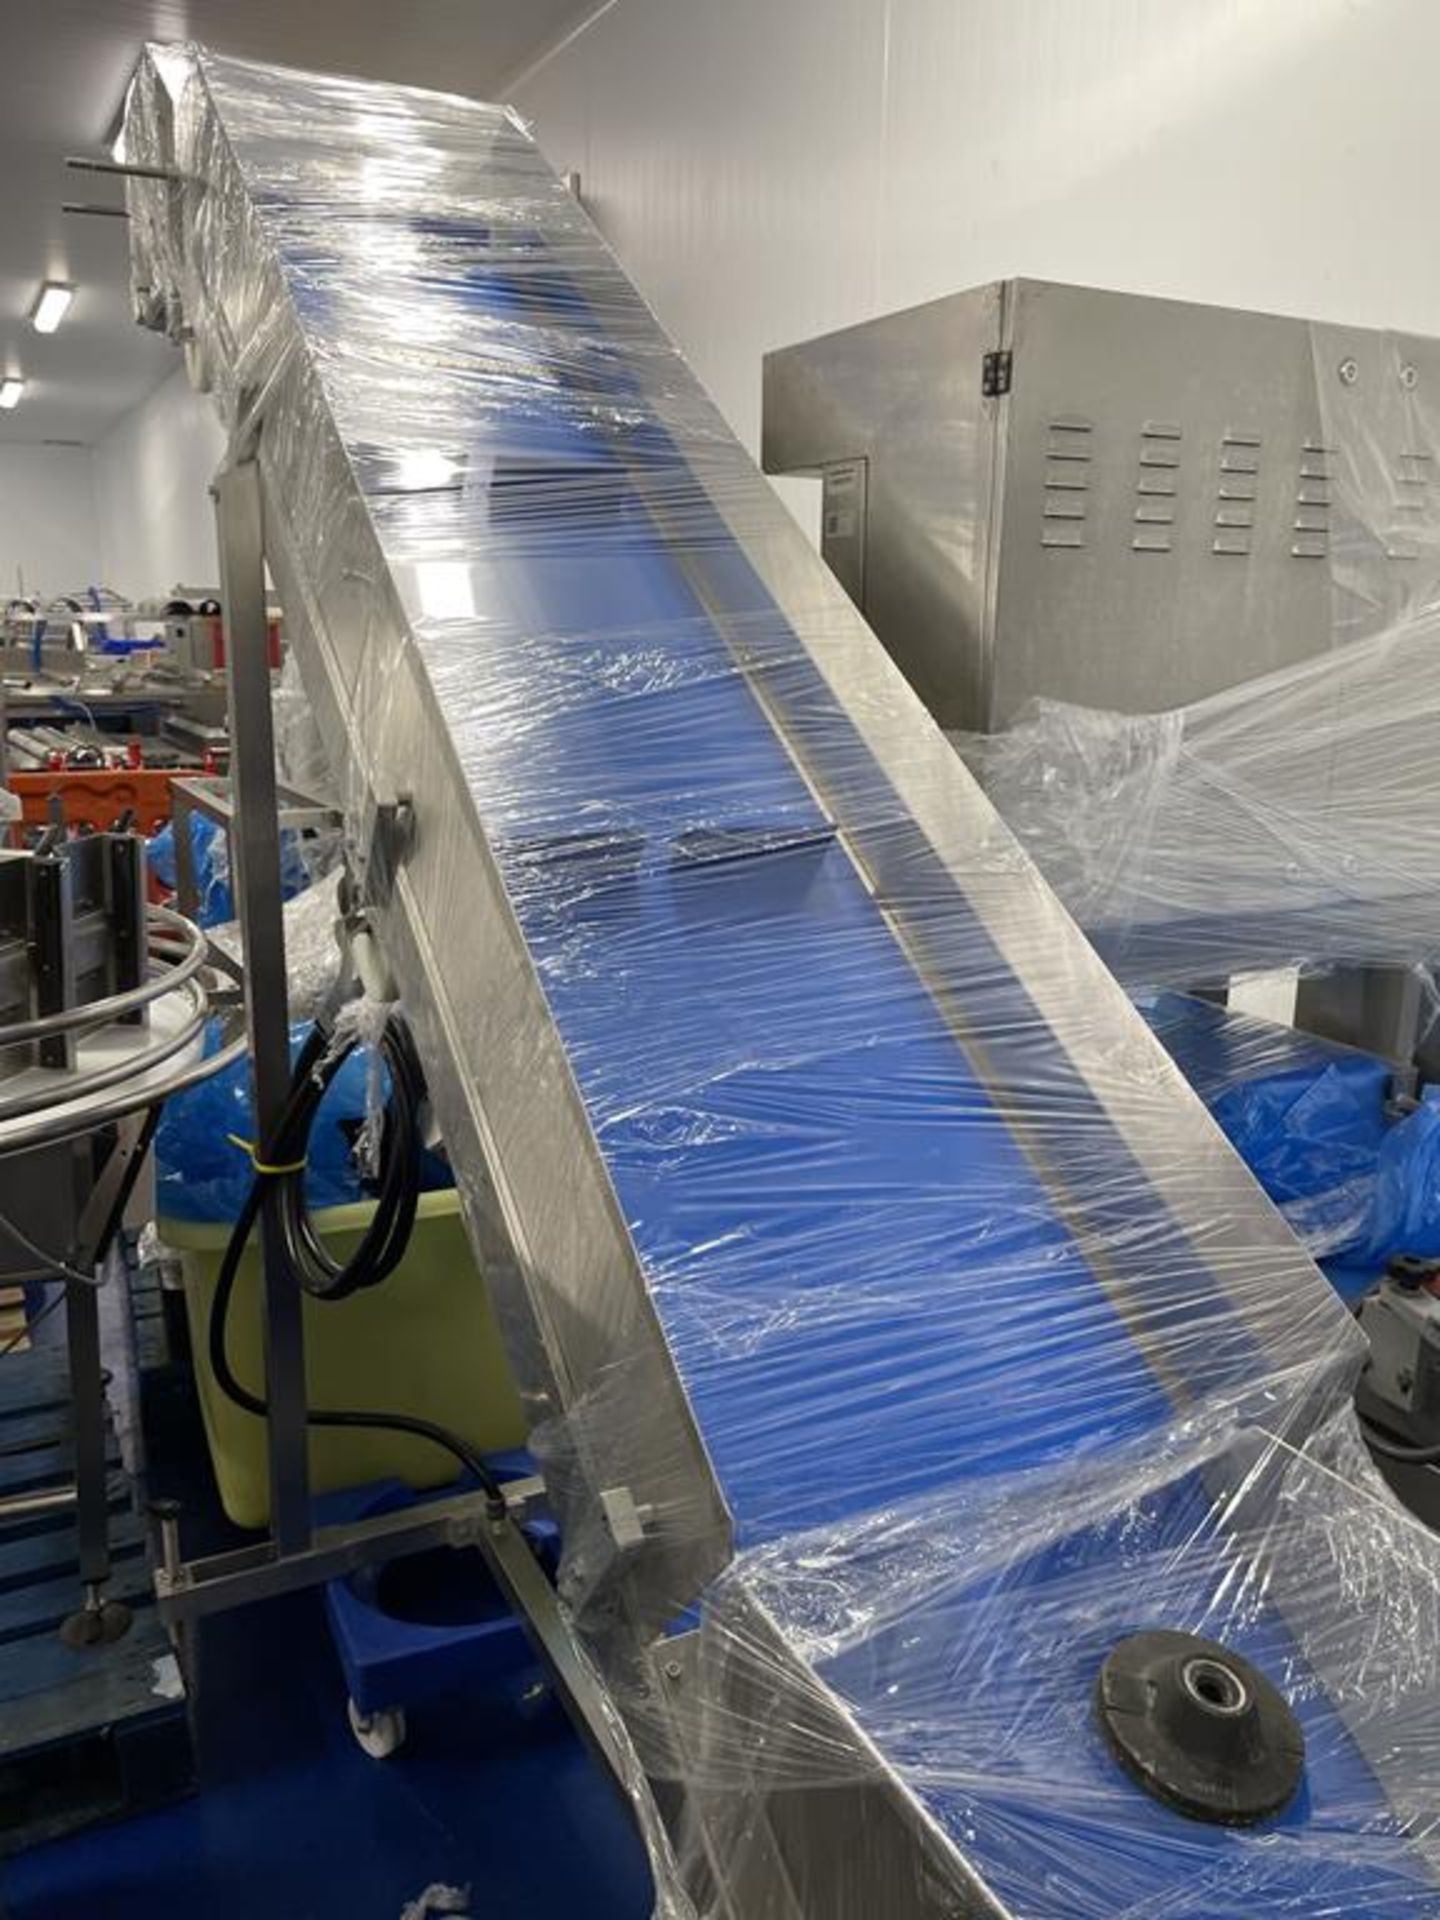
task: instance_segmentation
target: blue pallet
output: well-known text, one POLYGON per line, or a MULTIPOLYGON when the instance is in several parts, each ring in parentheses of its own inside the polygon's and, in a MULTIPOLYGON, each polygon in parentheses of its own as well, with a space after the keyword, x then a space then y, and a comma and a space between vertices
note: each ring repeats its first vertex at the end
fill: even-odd
MULTIPOLYGON (((156 1615, 145 1535, 112 1433, 108 1435, 112 1577, 105 1596, 132 1608, 130 1629, 114 1644, 73 1649, 59 1638, 59 1626, 83 1601, 74 1518, 66 1512, 0 1518, 0 1854, 14 1854, 87 1825, 137 1813, 190 1791, 195 1775, 185 1695, 167 1632, 156 1615)), ((73 1450, 67 1429, 68 1385, 63 1350, 10 1354, 0 1365, 0 1494, 38 1490, 73 1480, 73 1450)))

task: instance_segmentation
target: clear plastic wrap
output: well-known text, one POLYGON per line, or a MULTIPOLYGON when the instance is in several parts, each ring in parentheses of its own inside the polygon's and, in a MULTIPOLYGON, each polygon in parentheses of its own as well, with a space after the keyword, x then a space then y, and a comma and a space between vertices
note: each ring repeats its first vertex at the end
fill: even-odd
MULTIPOLYGON (((333 864, 328 872, 311 884, 304 884, 284 902, 284 930, 290 1018, 297 1022, 309 1022, 320 1015, 340 984, 342 958, 340 892, 342 871, 333 864)), ((228 919, 211 928, 211 941, 238 962, 243 959, 242 931, 238 920, 228 919)), ((295 878, 305 881, 301 840, 289 838, 283 852, 296 868, 295 878)), ((225 846, 222 834, 217 844, 225 846)))
MULTIPOLYGON (((1440 814, 1435 751, 1440 734, 1440 419, 1433 343, 1312 323, 1309 330, 1320 435, 1306 442, 1294 504, 1294 538, 1315 544, 1331 573, 1331 619, 1315 628, 1312 659, 1169 711, 1124 714, 1038 698, 1002 734, 954 738, 999 808, 1075 916, 1123 978, 1141 985, 1201 983, 1265 968, 1388 965, 1418 969, 1428 993, 1440 945, 1440 814)), ((1273 567, 1262 575, 1268 596, 1289 593, 1293 577, 1273 567)), ((1256 629, 1266 621, 1265 601, 1249 615, 1256 629)))
POLYGON ((1391 1067, 1376 1057, 1184 995, 1165 993, 1140 997, 1139 1005, 1147 1022, 1309 1251, 1317 1258, 1393 1253, 1422 1250, 1392 1243, 1400 1224, 1378 1210, 1377 1175, 1383 1150, 1396 1122, 1391 1067))
POLYGON ((1440 738, 1440 615, 1426 611, 1371 637, 1341 644, 1300 665, 1168 713, 1128 715, 1036 700, 1005 733, 956 739, 990 796, 1067 906, 1120 976, 1139 985, 1200 983, 1273 967, 1362 963, 1430 969, 1440 950, 1440 828, 1435 747, 1440 738))
POLYGON ((287 655, 273 689, 273 719, 278 779, 292 791, 322 803, 335 804, 336 791, 320 732, 293 655, 287 655))
POLYGON ((1370 1474, 1347 1404, 1364 1346, 1355 1327, 712 409, 578 207, 507 112, 451 98, 180 53, 151 56, 131 90, 126 152, 182 176, 130 185, 139 308, 184 336, 240 447, 258 446, 271 562, 379 935, 398 979, 564 1532, 561 1596, 607 1701, 665 1915, 734 1920, 865 1920, 1014 1914, 1038 1920, 1440 1915, 1440 1554, 1370 1474), (1202 1634, 1263 1667, 1305 1727, 1306 1776, 1285 1810, 1254 1829, 1198 1824, 1149 1798, 1112 1758, 1095 1718, 1099 1667, 1116 1640, 1161 1626, 1202 1634), (414 827, 398 858, 388 837, 402 796, 414 827))

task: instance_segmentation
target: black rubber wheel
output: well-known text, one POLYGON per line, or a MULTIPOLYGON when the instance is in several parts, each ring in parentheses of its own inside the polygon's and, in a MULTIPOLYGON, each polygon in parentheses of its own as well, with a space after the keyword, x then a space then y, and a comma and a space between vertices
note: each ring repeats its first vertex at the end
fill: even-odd
POLYGON ((1097 1687, 1097 1706, 1102 1730, 1121 1765, 1152 1796, 1193 1819, 1224 1825, 1251 1825, 1278 1814, 1292 1800, 1304 1776, 1304 1734, 1293 1712, 1271 1682, 1245 1659, 1219 1644, 1191 1634, 1149 1630, 1121 1641, 1104 1661, 1097 1687))

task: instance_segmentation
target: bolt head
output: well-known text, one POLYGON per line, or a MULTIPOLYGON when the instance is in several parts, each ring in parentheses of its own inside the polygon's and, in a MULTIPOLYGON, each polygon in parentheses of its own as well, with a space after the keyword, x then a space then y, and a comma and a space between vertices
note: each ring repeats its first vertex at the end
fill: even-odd
POLYGON ((1340 362, 1338 370, 1340 380, 1347 385, 1353 385, 1358 378, 1359 372, 1358 364, 1354 358, 1348 356, 1340 362))

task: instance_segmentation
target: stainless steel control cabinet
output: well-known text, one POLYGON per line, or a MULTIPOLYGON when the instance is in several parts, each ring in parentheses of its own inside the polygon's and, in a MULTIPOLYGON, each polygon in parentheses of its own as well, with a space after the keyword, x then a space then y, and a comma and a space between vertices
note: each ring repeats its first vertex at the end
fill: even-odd
MULTIPOLYGON (((1033 694, 1136 713, 1174 707, 1308 656, 1332 642, 1332 561, 1338 538, 1334 435, 1336 413, 1370 405, 1392 511, 1435 529, 1434 457, 1429 445, 1411 445, 1415 401, 1440 393, 1440 343, 1247 312, 1015 278, 997 282, 770 354, 765 360, 763 462, 769 473, 818 473, 824 481, 823 553, 943 727, 986 730, 1005 725, 1033 694), (1388 390, 1399 378, 1411 392, 1397 409, 1388 390)), ((1365 563, 1402 590, 1411 547, 1383 539, 1365 563)), ((1398 603, 1384 578, 1346 631, 1379 625, 1398 603)))

